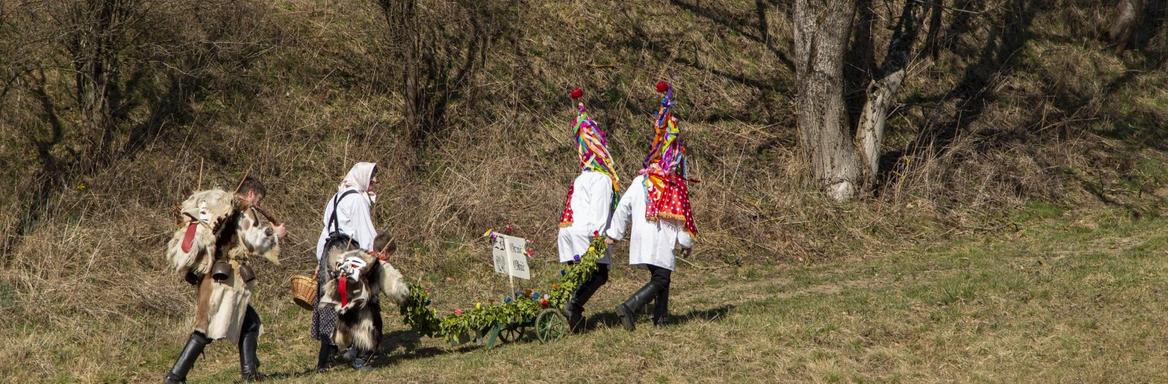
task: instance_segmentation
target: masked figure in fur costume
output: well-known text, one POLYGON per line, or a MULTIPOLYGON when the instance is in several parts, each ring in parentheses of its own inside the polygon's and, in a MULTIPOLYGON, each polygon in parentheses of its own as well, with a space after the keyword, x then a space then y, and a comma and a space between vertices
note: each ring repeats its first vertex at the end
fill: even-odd
MULTIPOLYGON (((557 238, 560 263, 574 264, 588 249, 594 234, 605 232, 615 202, 614 198, 619 192, 619 180, 613 160, 607 148, 604 133, 589 115, 583 103, 577 103, 578 115, 572 125, 577 143, 577 156, 580 173, 574 180, 569 190, 560 220, 560 227, 557 238)), ((565 306, 569 316, 569 325, 572 332, 581 332, 584 327, 584 306, 595 292, 608 281, 611 259, 607 253, 598 263, 598 269, 574 291, 570 300, 565 306)), ((583 95, 581 88, 575 88, 570 94, 573 99, 580 99, 583 95)))
MULTIPOLYGON (((352 346, 357 354, 356 358, 367 361, 379 350, 382 328, 378 296, 384 292, 395 304, 400 305, 409 295, 408 288, 401 274, 389 263, 381 260, 373 253, 358 249, 340 252, 331 252, 327 257, 332 261, 334 266, 329 274, 333 277, 320 289, 323 293, 317 306, 328 306, 337 314, 337 322, 331 339, 336 346, 342 349, 346 349, 352 346)), ((358 368, 367 368, 366 364, 358 368)))
POLYGON ((239 346, 241 374, 244 381, 261 380, 256 349, 262 326, 258 315, 249 302, 255 278, 252 263, 258 256, 278 264, 279 240, 284 236, 284 226, 262 222, 257 208, 265 193, 263 185, 256 179, 247 176, 234 194, 219 189, 197 192, 183 203, 182 212, 185 224, 176 231, 168 246, 167 255, 180 275, 197 287, 194 330, 174 365, 165 378, 166 383, 182 383, 207 344, 214 340, 227 339, 239 346))
POLYGON ((618 203, 607 231, 608 244, 623 239, 630 224, 632 228, 629 248, 631 265, 643 267, 649 270, 651 280, 615 309, 627 330, 635 329, 635 313, 650 300, 654 300, 653 323, 659 326, 665 324, 668 314, 670 277, 675 265, 674 249, 680 245, 682 256, 688 256, 697 235, 687 187, 687 169, 684 148, 672 109, 673 88, 663 81, 658 83, 657 91, 665 93, 654 126, 655 134, 650 152, 643 162, 643 168, 618 203))

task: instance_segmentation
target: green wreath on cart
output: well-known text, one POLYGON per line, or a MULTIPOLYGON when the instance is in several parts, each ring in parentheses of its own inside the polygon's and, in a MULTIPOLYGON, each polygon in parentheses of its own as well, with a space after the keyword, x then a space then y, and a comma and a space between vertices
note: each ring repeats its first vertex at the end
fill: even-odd
POLYGON ((404 323, 424 337, 443 337, 452 344, 459 344, 471 340, 484 340, 489 349, 499 341, 513 341, 522 336, 527 326, 533 326, 540 341, 546 342, 561 339, 568 331, 567 317, 561 309, 578 287, 590 278, 598 268, 598 261, 605 256, 607 245, 600 233, 595 233, 586 254, 577 256, 578 262, 562 269, 558 283, 552 283, 550 291, 543 293, 529 289, 504 298, 504 302, 488 305, 476 304, 474 308, 465 310, 458 309, 452 314, 441 316, 430 306, 431 301, 426 291, 416 284, 410 284, 410 297, 399 307, 404 323))

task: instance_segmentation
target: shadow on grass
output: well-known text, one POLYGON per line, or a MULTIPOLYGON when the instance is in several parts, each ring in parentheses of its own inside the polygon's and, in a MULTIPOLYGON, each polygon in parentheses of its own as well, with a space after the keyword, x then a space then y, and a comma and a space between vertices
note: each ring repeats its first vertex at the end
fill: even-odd
MULTIPOLYGON (((736 306, 728 304, 713 308, 692 310, 680 315, 674 314, 669 316, 666 321, 665 325, 680 325, 695 320, 715 321, 723 318, 736 306)), ((586 332, 594 329, 603 324, 605 327, 622 327, 620 316, 614 312, 600 312, 587 317, 586 322, 586 332)), ((649 324, 640 324, 641 320, 646 320, 651 318, 651 314, 652 303, 648 303, 642 309, 638 314, 638 326, 649 324)))

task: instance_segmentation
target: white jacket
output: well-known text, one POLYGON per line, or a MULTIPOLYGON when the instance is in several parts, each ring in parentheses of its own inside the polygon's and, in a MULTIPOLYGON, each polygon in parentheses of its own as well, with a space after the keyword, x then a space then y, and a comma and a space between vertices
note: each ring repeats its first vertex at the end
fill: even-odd
MULTIPOLYGON (((561 227, 558 234, 558 248, 560 262, 566 262, 573 261, 575 256, 584 254, 590 245, 594 232, 604 233, 611 213, 613 191, 611 179, 604 173, 586 170, 574 179, 572 196, 569 204, 573 213, 573 223, 568 227, 561 227)), ((606 264, 611 263, 611 259, 607 254, 598 262, 606 264)))
MULTIPOLYGON (((356 192, 344 197, 337 205, 337 222, 339 231, 348 235, 363 249, 371 251, 376 233, 371 216, 371 201, 366 193, 356 192)), ((333 201, 344 192, 341 191, 329 198, 324 208, 322 222, 324 226, 319 237, 315 254, 318 261, 323 253, 325 242, 330 232, 329 221, 333 212, 333 201)))
POLYGON ((689 233, 684 231, 684 224, 673 220, 648 221, 646 217, 647 193, 643 183, 644 176, 640 175, 633 180, 627 191, 623 194, 613 215, 606 234, 610 238, 618 241, 623 240, 631 221, 632 230, 629 246, 629 265, 652 265, 671 270, 675 269, 675 257, 673 251, 678 244, 683 248, 692 248, 693 240, 689 233))

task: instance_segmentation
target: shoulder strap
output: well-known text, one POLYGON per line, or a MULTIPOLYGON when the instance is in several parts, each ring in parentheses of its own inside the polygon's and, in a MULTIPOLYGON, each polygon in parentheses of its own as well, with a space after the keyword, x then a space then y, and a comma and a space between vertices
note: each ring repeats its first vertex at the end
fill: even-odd
POLYGON ((351 194, 357 193, 357 190, 347 190, 341 194, 336 196, 333 201, 333 211, 329 220, 327 227, 329 228, 329 232, 331 233, 339 231, 339 224, 337 216, 337 210, 339 202, 345 197, 351 194))

